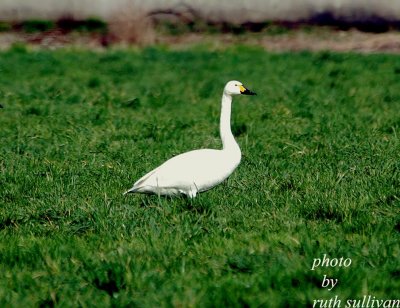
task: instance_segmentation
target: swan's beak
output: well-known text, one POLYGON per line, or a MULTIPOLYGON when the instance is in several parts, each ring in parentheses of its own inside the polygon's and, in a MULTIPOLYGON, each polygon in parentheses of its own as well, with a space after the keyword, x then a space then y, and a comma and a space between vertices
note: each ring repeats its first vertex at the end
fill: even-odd
POLYGON ((256 93, 246 88, 242 85, 240 85, 240 93, 244 95, 256 95, 256 93))

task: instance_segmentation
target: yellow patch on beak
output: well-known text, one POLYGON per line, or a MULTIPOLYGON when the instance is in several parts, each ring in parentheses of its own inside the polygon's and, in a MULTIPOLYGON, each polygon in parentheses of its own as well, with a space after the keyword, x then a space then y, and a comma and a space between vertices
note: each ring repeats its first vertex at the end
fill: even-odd
POLYGON ((240 85, 239 88, 240 88, 240 92, 242 93, 247 90, 246 89, 243 85, 242 85, 240 85))

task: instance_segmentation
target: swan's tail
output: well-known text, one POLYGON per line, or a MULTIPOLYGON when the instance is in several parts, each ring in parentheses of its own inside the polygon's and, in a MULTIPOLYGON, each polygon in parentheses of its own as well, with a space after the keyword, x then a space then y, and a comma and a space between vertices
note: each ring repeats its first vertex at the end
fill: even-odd
POLYGON ((142 189, 147 185, 144 184, 146 180, 147 180, 156 172, 158 168, 155 169, 145 175, 134 183, 132 188, 122 194, 125 195, 129 193, 141 192, 145 192, 147 191, 142 189))

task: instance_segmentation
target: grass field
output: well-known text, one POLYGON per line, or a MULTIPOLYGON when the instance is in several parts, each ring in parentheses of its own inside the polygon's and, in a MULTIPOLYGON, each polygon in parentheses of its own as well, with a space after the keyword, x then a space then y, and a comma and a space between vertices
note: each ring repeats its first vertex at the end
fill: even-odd
POLYGON ((399 298, 400 282, 400 81, 400 56, 321 53, 269 54, 260 49, 239 46, 214 52, 200 46, 178 52, 159 48, 95 52, 78 50, 28 51, 20 46, 0 54, 0 150, 0 306, 5 307, 78 307, 136 306, 141 307, 311 307, 316 299, 329 299, 337 295, 343 308, 347 299, 360 299, 366 294, 382 300, 399 298), (191 202, 183 198, 172 199, 138 195, 121 196, 140 176, 172 156, 194 148, 220 147, 218 126, 221 94, 226 81, 237 78, 259 95, 255 97, 236 97, 233 106, 232 126, 243 153, 242 164, 227 181, 191 202), (321 258, 325 254, 331 258, 352 258, 350 267, 321 267, 311 271, 314 258, 321 258), (324 275, 339 280, 331 292, 321 286, 324 275))

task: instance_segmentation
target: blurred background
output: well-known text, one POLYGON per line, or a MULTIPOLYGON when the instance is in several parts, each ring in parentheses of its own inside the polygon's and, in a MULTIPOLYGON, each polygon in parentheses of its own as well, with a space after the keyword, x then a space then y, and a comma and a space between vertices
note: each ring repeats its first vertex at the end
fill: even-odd
POLYGON ((321 49, 398 52, 400 45, 398 32, 400 31, 400 1, 386 0, 251 0, 244 1, 236 0, 213 1, 209 0, 185 1, 171 0, 167 1, 155 0, 144 1, 132 0, 40 0, 0 0, 0 48, 7 48, 16 43, 21 43, 47 47, 58 47, 70 44, 85 45, 91 47, 105 47, 115 44, 147 45, 160 43, 165 44, 184 44, 220 41, 219 44, 240 41, 260 45, 270 50, 286 50, 321 49))

